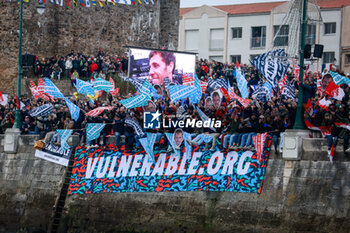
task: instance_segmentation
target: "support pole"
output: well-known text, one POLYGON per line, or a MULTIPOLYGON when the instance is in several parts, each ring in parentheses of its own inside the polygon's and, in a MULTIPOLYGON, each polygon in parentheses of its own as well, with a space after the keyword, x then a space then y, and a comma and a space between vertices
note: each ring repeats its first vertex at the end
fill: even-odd
POLYGON ((299 70, 300 68, 299 77, 299 84, 298 99, 298 103, 296 115, 296 119, 294 125, 294 129, 303 129, 305 128, 303 118, 304 120, 303 112, 304 114, 303 103, 303 88, 302 88, 304 73, 304 59, 305 39, 306 30, 307 16, 307 4, 308 4, 307 0, 303 0, 303 9, 301 33, 300 55, 300 59, 299 70))

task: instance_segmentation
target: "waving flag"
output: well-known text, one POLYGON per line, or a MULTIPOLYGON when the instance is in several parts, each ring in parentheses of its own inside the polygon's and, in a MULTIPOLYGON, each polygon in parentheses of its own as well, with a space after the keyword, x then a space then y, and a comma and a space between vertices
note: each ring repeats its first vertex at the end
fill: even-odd
POLYGON ((321 84, 321 79, 319 74, 317 71, 317 88, 318 92, 317 93, 321 96, 322 96, 322 92, 323 94, 321 84))
POLYGON ((71 116, 73 120, 77 121, 79 117, 80 112, 80 108, 74 104, 66 98, 64 96, 64 99, 70 111, 71 116))
POLYGON ((330 153, 328 155, 329 158, 331 163, 333 163, 334 156, 335 152, 334 143, 333 141, 330 153))
POLYGON ((210 89, 215 90, 222 88, 226 89, 227 91, 228 89, 228 83, 226 79, 224 78, 215 79, 209 78, 208 81, 207 85, 210 89))
POLYGON ((335 122, 334 124, 338 127, 340 127, 344 128, 348 130, 350 130, 350 125, 348 125, 344 123, 335 122))
POLYGON ((329 111, 329 106, 331 103, 331 101, 326 99, 325 97, 323 98, 316 103, 319 105, 319 106, 327 111, 329 111))
POLYGON ((77 90, 77 92, 87 96, 89 95, 90 96, 95 96, 96 94, 95 90, 93 89, 91 84, 88 82, 82 81, 84 80, 76 79, 76 83, 75 86, 77 90))
POLYGON ((245 108, 248 107, 248 106, 252 100, 251 99, 247 99, 240 97, 236 94, 234 93, 233 88, 231 88, 230 97, 233 99, 235 99, 239 101, 241 105, 245 108))
POLYGON ((104 111, 107 110, 107 111, 111 111, 114 107, 112 106, 110 107, 99 107, 92 110, 87 113, 86 116, 90 116, 95 117, 99 115, 104 111))
POLYGON ((111 84, 111 88, 110 93, 112 96, 116 96, 118 94, 119 90, 119 88, 115 88, 115 84, 113 79, 112 78, 111 76, 109 80, 109 81, 111 84))
POLYGON ((202 92, 198 78, 195 76, 194 86, 178 85, 169 86, 168 88, 170 97, 172 102, 175 102, 184 99, 189 98, 190 102, 196 104, 198 103, 201 98, 202 94, 202 92))
POLYGON ((30 82, 30 89, 32 94, 35 99, 37 99, 41 97, 41 96, 38 90, 36 85, 35 84, 31 79, 30 82))
POLYGON ((273 90, 272 92, 272 87, 270 83, 269 82, 265 82, 264 85, 265 88, 267 92, 266 95, 268 99, 271 99, 272 94, 273 90))
POLYGON ((267 137, 267 133, 263 133, 261 134, 257 134, 257 135, 252 137, 255 149, 256 149, 257 153, 258 161, 261 162, 261 156, 263 152, 264 147, 266 138, 267 137))
POLYGON ((281 94, 282 92, 284 87, 288 79, 288 76, 286 75, 284 75, 283 79, 282 79, 278 82, 278 86, 280 91, 281 94))
POLYGON ((295 99, 296 97, 295 90, 294 88, 289 81, 287 81, 282 91, 282 98, 289 99, 295 99))
POLYGON ((94 83, 93 89, 96 91, 104 91, 108 93, 109 92, 110 92, 112 86, 110 82, 105 80, 101 78, 97 78, 94 83))
POLYGON ((332 81, 333 82, 330 82, 326 89, 324 93, 327 95, 328 95, 340 101, 342 100, 345 95, 345 94, 342 88, 341 88, 332 81))
POLYGON ((287 71, 289 66, 286 54, 284 50, 285 49, 276 49, 278 50, 271 51, 267 53, 262 54, 254 58, 251 62, 253 66, 257 69, 270 84, 271 84, 274 90, 277 86, 278 81, 283 78, 287 71))
MULTIPOLYGON (((209 118, 203 111, 202 112, 198 106, 197 105, 196 109, 202 121, 206 121, 210 119, 209 118)), ((210 127, 210 129, 214 131, 215 133, 216 131, 216 129, 214 127, 210 127)))
POLYGON ((61 147, 63 151, 67 151, 65 150, 69 149, 69 146, 67 142, 68 138, 72 135, 73 131, 74 130, 66 130, 68 129, 62 130, 58 129, 55 131, 57 131, 60 137, 61 141, 61 147))
POLYGON ((126 99, 119 101, 122 105, 129 109, 132 108, 140 107, 145 106, 148 104, 148 100, 151 100, 151 94, 150 90, 152 87, 147 79, 143 84, 139 91, 140 93, 139 95, 126 99))
POLYGON ((140 125, 135 119, 128 117, 127 117, 124 122, 127 125, 133 128, 138 136, 140 137, 144 137, 145 134, 142 129, 140 125))
POLYGON ((334 80, 335 84, 339 86, 339 85, 346 84, 348 86, 350 86, 350 79, 346 77, 340 75, 340 74, 330 71, 328 72, 332 75, 333 79, 333 82, 334 80))
POLYGON ((240 69, 238 70, 236 70, 235 74, 237 75, 235 76, 237 81, 238 88, 240 92, 242 97, 244 98, 248 98, 249 94, 247 86, 248 83, 245 78, 240 69))
POLYGON ((53 105, 51 104, 45 104, 41 106, 31 110, 31 111, 28 112, 29 115, 33 117, 42 117, 47 116, 53 114, 53 105))
MULTIPOLYGON (((143 137, 138 139, 145 151, 148 156, 148 161, 154 161, 154 159, 153 146, 152 149, 150 143, 149 145, 148 137, 143 137)), ((157 135, 155 134, 154 134, 155 136, 157 135)))
POLYGON ((309 120, 305 119, 305 124, 309 129, 317 131, 320 131, 323 137, 326 137, 327 135, 331 135, 331 134, 333 127, 331 126, 323 126, 317 127, 312 124, 309 120))
POLYGON ((64 98, 63 94, 61 92, 50 79, 46 78, 45 79, 45 83, 44 92, 49 94, 50 95, 55 98, 64 98))
POLYGON ((297 80, 299 79, 300 71, 299 66, 298 66, 296 61, 293 57, 292 61, 293 65, 293 71, 294 79, 297 80))
POLYGON ((144 79, 138 78, 124 78, 124 81, 128 81, 129 82, 134 86, 136 90, 140 92, 145 81, 144 79))
POLYGON ((101 132, 105 126, 105 124, 99 123, 89 123, 87 127, 86 134, 87 132, 87 141, 91 141, 98 138, 99 137, 101 132))
POLYGON ((208 83, 204 81, 199 80, 200 85, 202 93, 205 94, 207 87, 208 83))
POLYGON ((311 99, 308 99, 308 100, 305 111, 307 112, 309 116, 312 116, 313 114, 313 105, 312 107, 311 99))
POLYGON ((188 85, 193 86, 194 84, 194 78, 193 76, 183 75, 182 80, 182 84, 184 85, 188 85))

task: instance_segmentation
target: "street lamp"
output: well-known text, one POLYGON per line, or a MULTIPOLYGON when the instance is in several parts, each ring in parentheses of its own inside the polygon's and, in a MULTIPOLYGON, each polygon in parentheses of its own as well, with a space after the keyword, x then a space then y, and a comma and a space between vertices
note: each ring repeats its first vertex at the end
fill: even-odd
POLYGON ((298 104, 297 108, 295 124, 294 125, 294 129, 304 129, 304 123, 303 118, 304 120, 303 111, 303 88, 302 88, 304 73, 304 57, 305 43, 305 39, 307 18, 307 4, 308 4, 307 0, 303 0, 303 11, 302 20, 301 35, 300 54, 299 79, 298 100, 298 104))
MULTIPOLYGON (((22 64, 22 35, 23 15, 23 0, 20 0, 20 18, 19 37, 19 44, 18 63, 18 70, 17 89, 17 93, 18 105, 16 111, 14 128, 15 128, 19 129, 21 124, 21 117, 20 106, 21 86, 22 64)), ((44 13, 45 9, 45 6, 42 0, 40 0, 38 5, 37 6, 37 11, 40 15, 44 13)))
POLYGON ((21 120, 20 105, 21 87, 21 83, 22 63, 22 33, 23 13, 23 0, 20 0, 20 18, 19 37, 19 45, 18 64, 18 70, 17 89, 17 98, 18 102, 16 111, 14 128, 20 129, 21 120))

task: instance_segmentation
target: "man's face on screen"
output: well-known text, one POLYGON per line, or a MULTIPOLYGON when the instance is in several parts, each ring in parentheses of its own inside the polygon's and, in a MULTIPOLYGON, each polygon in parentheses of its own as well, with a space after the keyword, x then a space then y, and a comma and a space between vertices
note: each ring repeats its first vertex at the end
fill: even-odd
POLYGON ((150 71, 149 73, 152 78, 153 85, 154 84, 156 84, 163 85, 165 77, 166 78, 167 77, 171 77, 171 76, 173 68, 172 62, 170 65, 166 65, 165 61, 164 60, 159 53, 155 53, 150 60, 150 71))

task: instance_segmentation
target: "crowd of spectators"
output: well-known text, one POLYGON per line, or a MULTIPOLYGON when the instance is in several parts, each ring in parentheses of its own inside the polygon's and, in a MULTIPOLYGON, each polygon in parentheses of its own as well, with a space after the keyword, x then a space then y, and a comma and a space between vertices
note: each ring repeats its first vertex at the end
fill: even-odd
MULTIPOLYGON (((247 107, 243 107, 241 103, 234 99, 226 99, 223 95, 219 106, 207 105, 206 98, 212 91, 209 87, 197 106, 210 118, 222 121, 222 127, 213 131, 209 128, 189 128, 183 129, 192 135, 192 140, 188 142, 194 145, 201 144, 196 139, 196 135, 214 135, 212 142, 206 143, 204 150, 208 150, 210 143, 213 150, 217 145, 222 151, 238 148, 254 149, 252 137, 258 133, 268 133, 273 139, 276 155, 279 151, 279 140, 286 129, 292 129, 296 118, 297 100, 299 81, 294 77, 292 69, 289 69, 287 76, 295 91, 296 98, 282 98, 281 93, 277 90, 270 99, 258 100, 251 96, 254 90, 253 86, 258 85, 262 78, 254 67, 246 65, 241 65, 241 69, 248 83, 249 97, 252 101, 247 107)), ((133 128, 124 123, 125 118, 129 117, 138 121, 142 127, 144 108, 127 109, 118 101, 130 97, 131 93, 125 96, 119 94, 115 97, 109 96, 105 99, 100 99, 93 104, 88 101, 78 100, 73 97, 71 101, 81 109, 79 119, 75 121, 71 119, 70 112, 63 100, 57 99, 52 103, 54 107, 54 113, 47 117, 32 118, 27 112, 47 102, 42 99, 36 100, 25 95, 21 96, 21 101, 25 106, 22 110, 22 121, 21 128, 22 134, 39 134, 43 139, 47 133, 59 129, 74 129, 76 134, 80 135, 82 143, 92 146, 99 143, 100 139, 94 142, 86 142, 86 127, 88 123, 107 123, 101 134, 104 145, 108 136, 116 135, 116 145, 120 146, 121 135, 125 135, 125 148, 130 150, 141 149, 141 145, 133 128), (106 111, 97 117, 89 117, 84 114, 97 107, 95 106, 114 106, 113 111, 106 111)), ((44 76, 59 77, 65 76, 70 77, 75 72, 84 77, 91 77, 95 73, 109 77, 110 73, 127 72, 127 57, 122 57, 105 55, 101 49, 96 56, 86 56, 80 53, 76 53, 73 51, 65 57, 53 57, 49 59, 37 59, 35 66, 35 74, 44 76)), ((349 125, 350 120, 349 109, 350 104, 349 95, 350 90, 348 86, 342 85, 345 95, 342 101, 327 97, 331 102, 328 110, 319 106, 318 102, 323 97, 323 93, 318 93, 317 84, 317 74, 309 71, 302 85, 304 96, 303 102, 305 106, 310 98, 314 113, 310 114, 305 113, 305 117, 315 126, 332 126, 331 135, 327 135, 329 150, 332 145, 337 143, 338 138, 344 138, 344 154, 348 146, 349 130, 339 127, 334 123, 341 123, 349 125)), ((236 94, 240 96, 235 77, 231 73, 235 68, 235 64, 226 64, 201 59, 196 62, 196 72, 201 81, 206 81, 210 78, 217 79, 223 78, 227 79, 236 94)), ((153 101, 156 106, 147 106, 162 113, 164 117, 175 115, 180 107, 184 107, 187 117, 200 120, 199 114, 194 105, 189 105, 189 100, 176 103, 171 102, 167 91, 163 89, 163 97, 153 101)), ((13 97, 9 97, 6 106, 0 106, 1 133, 13 126, 16 106, 16 102, 13 97)), ((175 128, 144 130, 158 134, 156 144, 165 149, 169 148, 164 132, 174 132, 175 128)), ((313 133, 314 137, 321 137, 321 134, 313 133)), ((319 75, 327 75, 327 69, 319 75)))

